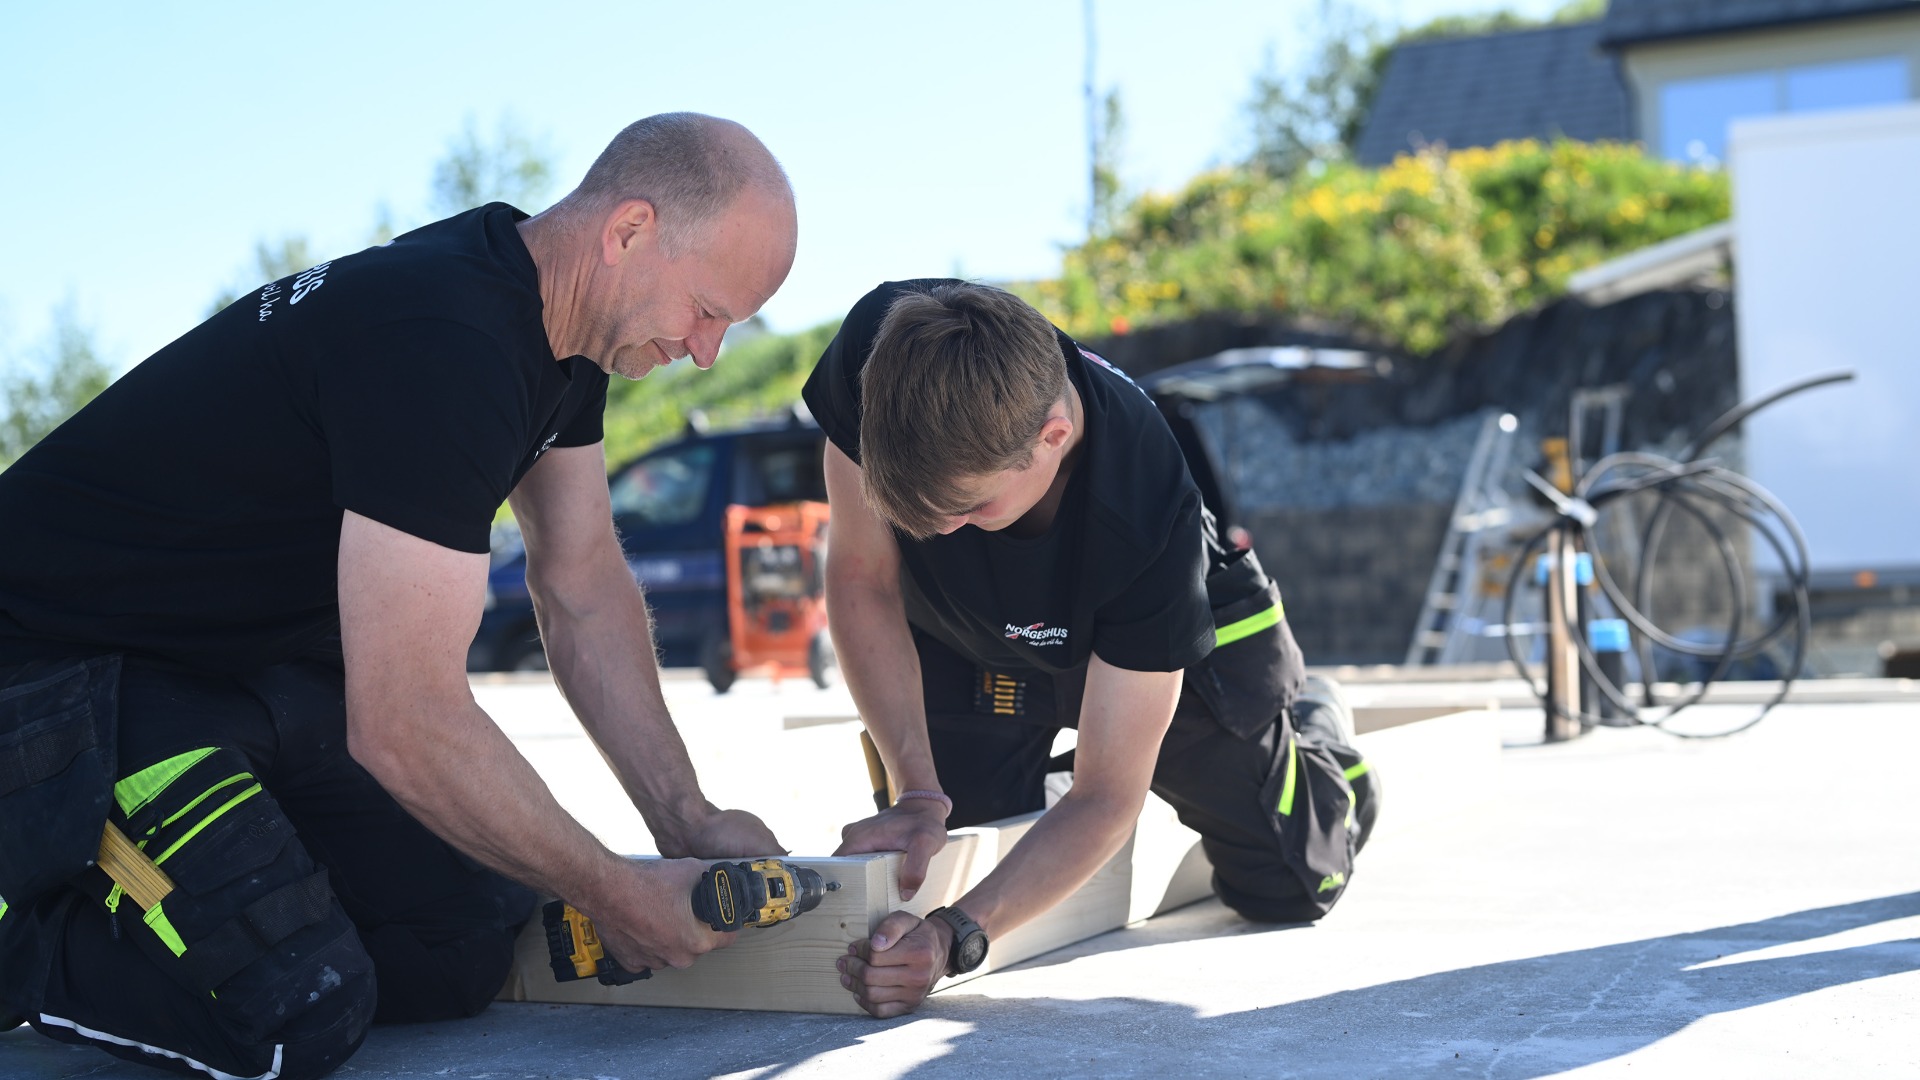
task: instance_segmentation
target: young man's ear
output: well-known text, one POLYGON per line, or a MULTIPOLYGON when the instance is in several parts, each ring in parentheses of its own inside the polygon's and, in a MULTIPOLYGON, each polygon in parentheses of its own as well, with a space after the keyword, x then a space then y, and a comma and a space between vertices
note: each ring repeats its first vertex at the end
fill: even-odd
POLYGON ((1040 434, 1040 443, 1049 450, 1057 451, 1072 437, 1073 425, 1069 416, 1062 412, 1055 412, 1049 416, 1043 424, 1040 434))

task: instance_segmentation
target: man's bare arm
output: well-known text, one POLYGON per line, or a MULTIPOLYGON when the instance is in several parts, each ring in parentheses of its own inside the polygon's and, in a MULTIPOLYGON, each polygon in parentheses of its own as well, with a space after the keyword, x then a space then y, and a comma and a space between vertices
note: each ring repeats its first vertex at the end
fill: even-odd
POLYGON ((646 822, 662 855, 710 858, 778 854, 786 851, 759 819, 742 811, 721 811, 702 795, 693 764, 663 700, 645 600, 627 565, 612 526, 603 448, 598 445, 549 449, 510 497, 527 546, 529 585, 548 659, 562 693, 614 770, 646 822))
POLYGON ((339 601, 345 662, 349 751, 406 809, 439 836, 489 867, 526 884, 566 898, 592 915, 617 958, 630 967, 682 966, 727 941, 694 920, 686 901, 703 867, 698 862, 677 859, 640 866, 611 854, 559 806, 537 774, 471 697, 463 660, 483 607, 487 556, 450 550, 349 511, 344 514, 339 555, 339 601))
MULTIPOLYGON (((1183 672, 1140 672, 1112 667, 1096 656, 1090 660, 1076 749, 1074 783, 1065 796, 1043 815, 985 879, 954 903, 994 938, 1066 900, 1120 849, 1135 825, 1148 790, 1161 743, 1177 703, 1183 672)), ((884 919, 871 937, 840 962, 844 982, 868 1012, 884 1019, 914 1010, 945 971, 953 937, 946 923, 897 912, 884 919)))
MULTIPOLYGON (((827 442, 824 465, 832 517, 826 572, 828 622, 843 675, 861 716, 898 790, 940 790, 927 731, 918 654, 913 644, 899 587, 900 553, 892 532, 863 500, 859 467, 839 448, 827 442)), ((846 826, 838 855, 893 850, 907 851, 898 875, 903 898, 910 898, 923 882, 928 862, 946 843, 944 806, 931 800, 906 800, 891 810, 846 826)))

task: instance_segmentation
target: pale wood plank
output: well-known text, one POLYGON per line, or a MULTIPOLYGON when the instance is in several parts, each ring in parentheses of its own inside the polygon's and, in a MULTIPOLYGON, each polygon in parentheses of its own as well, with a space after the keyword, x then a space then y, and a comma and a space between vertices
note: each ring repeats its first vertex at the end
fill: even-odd
POLYGON ((702 957, 692 968, 656 971, 651 978, 623 986, 606 986, 593 979, 559 983, 552 978, 544 930, 537 917, 517 939, 513 970, 501 997, 506 1000, 563 1003, 644 1005, 857 1014, 860 1010, 839 982, 834 963, 852 941, 864 938, 883 915, 897 854, 795 860, 842 884, 813 911, 775 927, 742 931, 731 946, 702 957))
MULTIPOLYGON (((946 848, 932 861, 926 883, 911 902, 899 902, 896 854, 830 858, 788 857, 841 882, 842 888, 805 916, 770 929, 744 931, 733 946, 702 958, 689 970, 657 972, 653 978, 624 987, 606 987, 593 980, 554 983, 548 963, 544 933, 536 920, 517 942, 514 970, 501 996, 505 1000, 723 1008, 860 1015, 851 995, 840 985, 834 962, 853 941, 867 937, 886 914, 899 908, 920 914, 953 901, 984 879, 1038 818, 1039 813, 951 833, 946 848)), ((1179 824, 1171 807, 1151 795, 1133 836, 1119 854, 1068 900, 994 941, 988 963, 971 975, 941 981, 942 989, 1211 895, 1210 868, 1198 847, 1198 835, 1179 824)), ((1399 831, 1478 809, 1493 797, 1500 744, 1497 713, 1478 710, 1361 735, 1356 742, 1381 770, 1391 794, 1382 827, 1399 831)))
POLYGON ((1131 857, 1131 879, 1126 923, 1137 922, 1212 896, 1211 866, 1201 848, 1199 835, 1179 822, 1174 808, 1150 792, 1135 832, 1131 857))

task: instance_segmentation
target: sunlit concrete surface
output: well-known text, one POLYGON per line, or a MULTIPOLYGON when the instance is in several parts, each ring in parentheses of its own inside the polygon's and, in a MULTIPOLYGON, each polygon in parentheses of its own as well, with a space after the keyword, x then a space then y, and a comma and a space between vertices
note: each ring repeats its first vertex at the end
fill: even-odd
MULTIPOLYGON (((1539 713, 1509 708, 1493 796, 1449 803, 1446 785, 1403 783, 1422 798, 1396 801, 1388 772, 1383 820, 1340 909, 1317 926, 1253 927, 1209 901, 936 994, 917 1016, 888 1022, 769 1013, 498 1004, 474 1021, 379 1029, 338 1076, 472 1078, 1146 1076, 1920 1076, 1920 881, 1920 712, 1903 703, 1792 704, 1734 740, 1687 743, 1652 730, 1600 730, 1571 745, 1538 745, 1539 713)), ((796 853, 830 848, 842 821, 871 805, 853 724, 786 725, 789 715, 832 716, 845 694, 749 680, 721 699, 696 680, 672 679, 667 692, 713 798, 761 812, 796 853)), ((646 833, 546 685, 483 681, 477 692, 570 806, 616 847, 646 851, 646 833)), ((0 1036, 0 1077, 118 1077, 160 1075, 20 1030, 0 1036)), ((1695 730, 1730 725, 1751 713, 1745 706, 1717 706, 1692 720, 1695 730)))

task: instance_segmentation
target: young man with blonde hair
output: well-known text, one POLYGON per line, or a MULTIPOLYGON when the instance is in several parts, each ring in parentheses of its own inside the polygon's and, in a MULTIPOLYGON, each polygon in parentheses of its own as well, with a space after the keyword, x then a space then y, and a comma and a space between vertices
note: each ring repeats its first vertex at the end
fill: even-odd
POLYGON ((1377 778, 1351 747, 1351 722, 1333 684, 1306 678, 1277 593, 1251 551, 1224 547, 1170 430, 1145 392, 1009 293, 960 281, 921 280, 883 284, 855 305, 806 386, 805 399, 828 436, 825 471, 835 520, 826 576, 830 623, 846 681, 899 792, 895 806, 846 827, 841 853, 904 849, 902 897, 918 888, 948 829, 1041 809, 1051 744, 1060 727, 1078 727, 1071 788, 980 885, 925 920, 897 911, 840 963, 844 982, 868 1012, 885 1018, 913 1010, 942 975, 972 968, 989 940, 1068 897, 1124 844, 1150 788, 1202 834, 1221 900, 1251 920, 1302 921, 1320 917, 1341 897, 1378 808, 1377 778))

